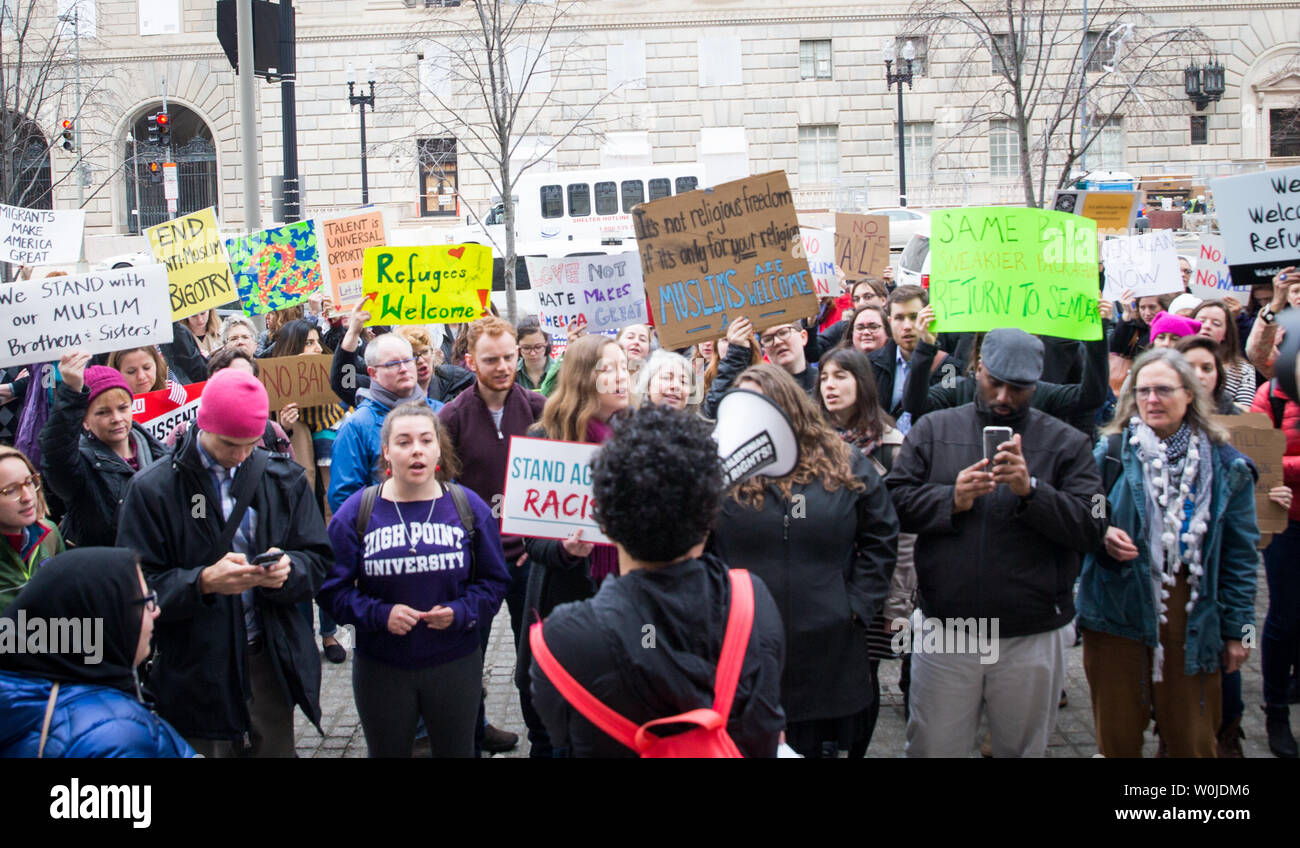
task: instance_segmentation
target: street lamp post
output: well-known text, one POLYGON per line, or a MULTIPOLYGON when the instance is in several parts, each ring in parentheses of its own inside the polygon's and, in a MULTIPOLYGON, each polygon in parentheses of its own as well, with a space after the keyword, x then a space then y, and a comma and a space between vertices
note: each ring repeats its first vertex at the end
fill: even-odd
POLYGON ((358 95, 354 93, 355 80, 355 68, 349 63, 347 67, 347 81, 350 106, 360 106, 360 111, 361 169, 362 187, 362 205, 369 204, 366 146, 366 121, 365 117, 367 105, 373 112, 375 100, 374 88, 375 84, 375 68, 373 62, 367 67, 369 94, 358 95))
POLYGON ((128 133, 127 137, 132 147, 132 182, 134 187, 135 207, 134 211, 135 221, 135 234, 142 234, 141 216, 138 159, 138 149, 133 127, 128 133))
POLYGON ((886 67, 887 89, 897 85, 898 138, 899 154, 899 207, 906 207, 906 172, 904 134, 903 89, 904 82, 910 90, 913 84, 913 61, 915 57, 915 49, 912 40, 906 41, 902 49, 900 58, 907 63, 904 71, 900 62, 900 71, 894 72, 892 68, 895 57, 895 47, 893 38, 886 38, 883 49, 883 56, 886 67))

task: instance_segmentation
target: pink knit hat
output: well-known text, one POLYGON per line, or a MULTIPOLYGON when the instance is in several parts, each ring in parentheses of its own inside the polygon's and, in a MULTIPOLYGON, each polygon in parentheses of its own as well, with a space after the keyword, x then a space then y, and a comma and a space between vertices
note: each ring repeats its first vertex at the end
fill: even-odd
POLYGON ((263 436, 268 422, 269 402, 265 387, 256 377, 242 370, 230 368, 220 371, 206 382, 202 395, 197 420, 198 427, 204 431, 234 439, 250 439, 263 436))
POLYGON ((1162 310, 1153 319, 1150 326, 1149 338, 1153 340, 1162 333, 1171 333, 1179 337, 1196 335, 1201 327, 1201 322, 1193 319, 1171 314, 1162 310))
POLYGON ((117 369, 99 365, 91 365, 84 370, 83 381, 89 391, 88 406, 94 402, 97 397, 107 391, 114 389, 120 389, 126 392, 129 397, 134 397, 124 377, 117 369))

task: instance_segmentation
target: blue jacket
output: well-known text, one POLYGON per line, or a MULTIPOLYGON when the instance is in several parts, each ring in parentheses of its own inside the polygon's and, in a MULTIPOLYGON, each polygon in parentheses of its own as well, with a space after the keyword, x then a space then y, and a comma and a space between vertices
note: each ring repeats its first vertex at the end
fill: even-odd
MULTIPOLYGON (((1203 570, 1198 599, 1188 619, 1185 641, 1185 671, 1188 675, 1219 673, 1225 639, 1240 639, 1253 628, 1259 534, 1255 508, 1255 468, 1248 458, 1229 445, 1215 445, 1209 524, 1203 546, 1203 570)), ((1109 494, 1110 524, 1127 532, 1140 552, 1137 558, 1124 563, 1111 559, 1102 549, 1085 557, 1077 600, 1079 623, 1084 627, 1139 641, 1154 649, 1157 643, 1157 616, 1150 575, 1146 508, 1141 468, 1136 451, 1124 437, 1121 455, 1123 471, 1109 494)), ((1107 437, 1101 438, 1093 453, 1104 475, 1107 437)))
MULTIPOLYGON (((105 686, 78 684, 63 684, 58 694, 44 753, 47 758, 127 757, 148 758, 187 758, 196 756, 195 751, 167 722, 152 713, 141 703, 120 690, 105 686)), ((35 758, 38 753, 45 712, 53 684, 47 679, 0 671, 0 758, 35 758)))
MULTIPOLYGON (((383 422, 391 408, 367 395, 357 394, 361 399, 356 409, 341 425, 333 446, 329 489, 326 496, 332 513, 337 511, 348 496, 370 484, 379 482, 378 463, 381 456, 381 433, 383 422)), ((429 407, 436 412, 445 405, 440 401, 426 398, 429 407)))

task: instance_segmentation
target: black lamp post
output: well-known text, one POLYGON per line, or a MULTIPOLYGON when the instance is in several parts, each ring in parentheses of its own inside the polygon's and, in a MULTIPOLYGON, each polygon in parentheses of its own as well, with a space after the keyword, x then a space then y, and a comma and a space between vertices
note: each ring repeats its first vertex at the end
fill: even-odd
POLYGON ((355 68, 349 63, 347 67, 347 80, 350 106, 360 106, 361 168, 362 186, 362 205, 369 204, 368 189, 366 131, 366 121, 365 117, 367 105, 373 112, 375 101, 374 87, 375 83, 375 68, 373 62, 367 67, 369 94, 358 95, 354 93, 355 80, 355 68))
POLYGON ((886 38, 883 50, 883 56, 886 67, 887 89, 897 85, 897 93, 899 164, 899 207, 906 207, 906 174, 904 138, 903 87, 905 82, 910 90, 913 84, 913 61, 915 57, 915 49, 912 41, 906 41, 902 49, 900 58, 906 62, 906 70, 902 70, 901 61, 899 71, 895 73, 892 68, 895 57, 895 46, 893 38, 886 38))
POLYGON ((1193 63, 1184 70, 1186 97, 1195 104, 1198 111, 1203 110, 1211 102, 1219 102, 1225 91, 1224 67, 1215 60, 1201 67, 1193 63))

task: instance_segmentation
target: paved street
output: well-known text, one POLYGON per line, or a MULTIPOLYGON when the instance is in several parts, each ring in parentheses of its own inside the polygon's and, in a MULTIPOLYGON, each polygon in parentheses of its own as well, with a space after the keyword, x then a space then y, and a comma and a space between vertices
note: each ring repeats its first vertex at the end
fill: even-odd
MULTIPOLYGON (((341 640, 349 650, 349 661, 339 666, 323 661, 322 699, 324 739, 298 714, 298 754, 303 757, 364 757, 367 749, 354 706, 351 682, 351 633, 341 629, 341 640)), ((525 731, 512 678, 515 662, 508 615, 503 607, 495 622, 485 666, 488 692, 487 711, 490 722, 521 735, 521 742, 517 750, 501 756, 512 757, 527 756, 525 731)), ((1062 710, 1047 754, 1051 757, 1092 757, 1096 752, 1088 687, 1082 666, 1082 648, 1067 649, 1068 676, 1067 680, 1068 706, 1062 710)), ((901 757, 904 740, 903 698, 897 687, 899 664, 892 661, 881 665, 882 707, 869 752, 870 757, 901 757)), ((1254 649, 1244 671, 1243 690, 1246 706, 1243 725, 1246 735, 1243 747, 1247 757, 1271 757, 1266 745, 1260 695, 1259 648, 1254 649)), ((1256 626, 1261 630, 1267 605, 1267 589, 1262 568, 1258 575, 1256 626)), ((1156 739, 1149 731, 1144 755, 1155 755, 1156 739)), ((980 738, 972 740, 972 754, 978 751, 980 738)))

